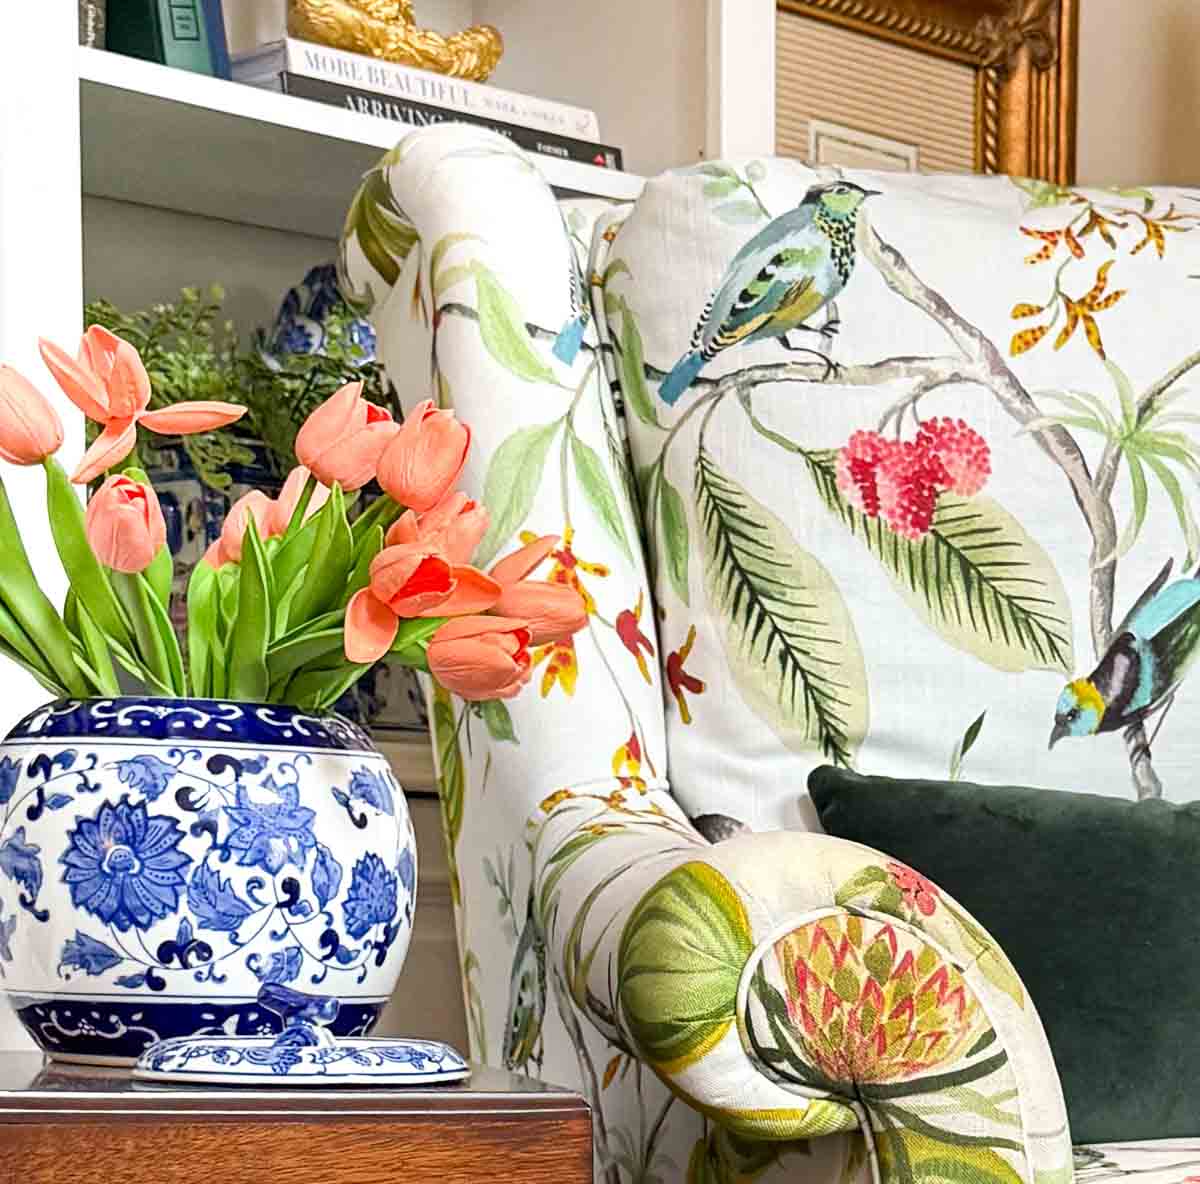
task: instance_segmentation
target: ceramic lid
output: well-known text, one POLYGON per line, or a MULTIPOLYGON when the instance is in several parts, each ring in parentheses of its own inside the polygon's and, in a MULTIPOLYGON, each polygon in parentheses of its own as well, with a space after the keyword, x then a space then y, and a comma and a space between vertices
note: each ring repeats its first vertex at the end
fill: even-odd
POLYGON ((456 1050, 441 1042, 407 1038, 335 1037, 327 1027, 336 1017, 340 1006, 336 998, 307 995, 278 984, 266 984, 258 995, 259 1004, 281 1017, 284 1029, 276 1036, 243 1037, 215 1034, 172 1038, 155 1043, 144 1051, 133 1070, 134 1079, 162 1082, 205 1083, 222 1085, 353 1086, 422 1085, 457 1082, 470 1077, 468 1064, 456 1050))

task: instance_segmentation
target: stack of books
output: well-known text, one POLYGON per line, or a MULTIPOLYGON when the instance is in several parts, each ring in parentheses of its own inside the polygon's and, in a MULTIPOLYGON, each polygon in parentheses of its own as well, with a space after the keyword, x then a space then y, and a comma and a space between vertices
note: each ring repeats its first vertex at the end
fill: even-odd
POLYGON ((232 67, 233 80, 416 126, 455 121, 485 126, 506 136, 524 150, 616 170, 622 169, 622 150, 596 142, 600 129, 592 111, 408 67, 287 37, 234 57, 232 67))

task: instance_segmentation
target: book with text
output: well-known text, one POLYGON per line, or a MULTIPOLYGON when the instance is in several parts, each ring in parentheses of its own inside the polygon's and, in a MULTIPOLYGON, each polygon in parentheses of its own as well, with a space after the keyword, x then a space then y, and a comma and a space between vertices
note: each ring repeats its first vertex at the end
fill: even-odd
POLYGON ((433 106, 285 72, 277 77, 277 87, 287 94, 345 108, 357 113, 390 119, 412 127, 420 127, 442 122, 465 122, 485 127, 502 134, 527 151, 620 171, 622 167, 622 152, 617 148, 504 123, 496 120, 433 106))
POLYGON ((234 57, 233 80, 254 85, 273 85, 280 74, 285 73, 373 92, 393 98, 456 111, 462 114, 573 138, 596 139, 600 130, 593 111, 426 71, 287 37, 234 57))

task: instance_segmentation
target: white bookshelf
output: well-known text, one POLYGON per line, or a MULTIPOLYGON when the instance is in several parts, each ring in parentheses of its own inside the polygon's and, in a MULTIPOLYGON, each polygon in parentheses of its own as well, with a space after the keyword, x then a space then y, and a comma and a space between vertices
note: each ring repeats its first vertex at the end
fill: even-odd
MULTIPOLYGON (((409 130, 404 124, 257 88, 174 69, 95 49, 79 48, 82 191, 86 194, 258 226, 322 237, 336 236, 361 175, 409 130)), ((550 184, 560 191, 623 200, 635 198, 643 185, 640 177, 540 155, 534 159, 550 184)))

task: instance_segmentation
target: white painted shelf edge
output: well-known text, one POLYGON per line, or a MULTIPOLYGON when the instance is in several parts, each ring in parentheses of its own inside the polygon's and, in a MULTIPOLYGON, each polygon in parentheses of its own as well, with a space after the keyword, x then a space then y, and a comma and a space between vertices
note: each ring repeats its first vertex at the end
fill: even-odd
MULTIPOLYGON (((252 160, 270 172, 288 138, 302 137, 311 163, 309 182, 319 186, 329 174, 329 159, 314 146, 311 136, 355 150, 354 158, 369 161, 395 144, 409 129, 405 124, 173 68, 83 46, 78 51, 78 71, 83 90, 81 107, 85 192, 137 201, 137 197, 111 190, 109 171, 100 162, 100 156, 127 164, 135 156, 139 180, 150 185, 145 204, 157 204, 153 173, 173 171, 175 148, 182 143, 191 148, 194 170, 207 164, 230 181, 237 180, 229 165, 249 167, 252 160), (238 149, 230 161, 221 150, 220 132, 223 126, 238 149), (146 156, 162 154, 159 168, 146 156)), ((530 154, 550 184, 559 191, 618 200, 633 200, 640 193, 644 179, 632 174, 530 154)), ((311 225, 288 225, 286 219, 265 222, 278 228, 317 232, 311 225)), ((226 203, 219 203, 212 216, 231 217, 226 203)), ((325 236, 335 235, 339 224, 321 229, 325 236)), ((277 201, 291 195, 276 190, 277 201)))

